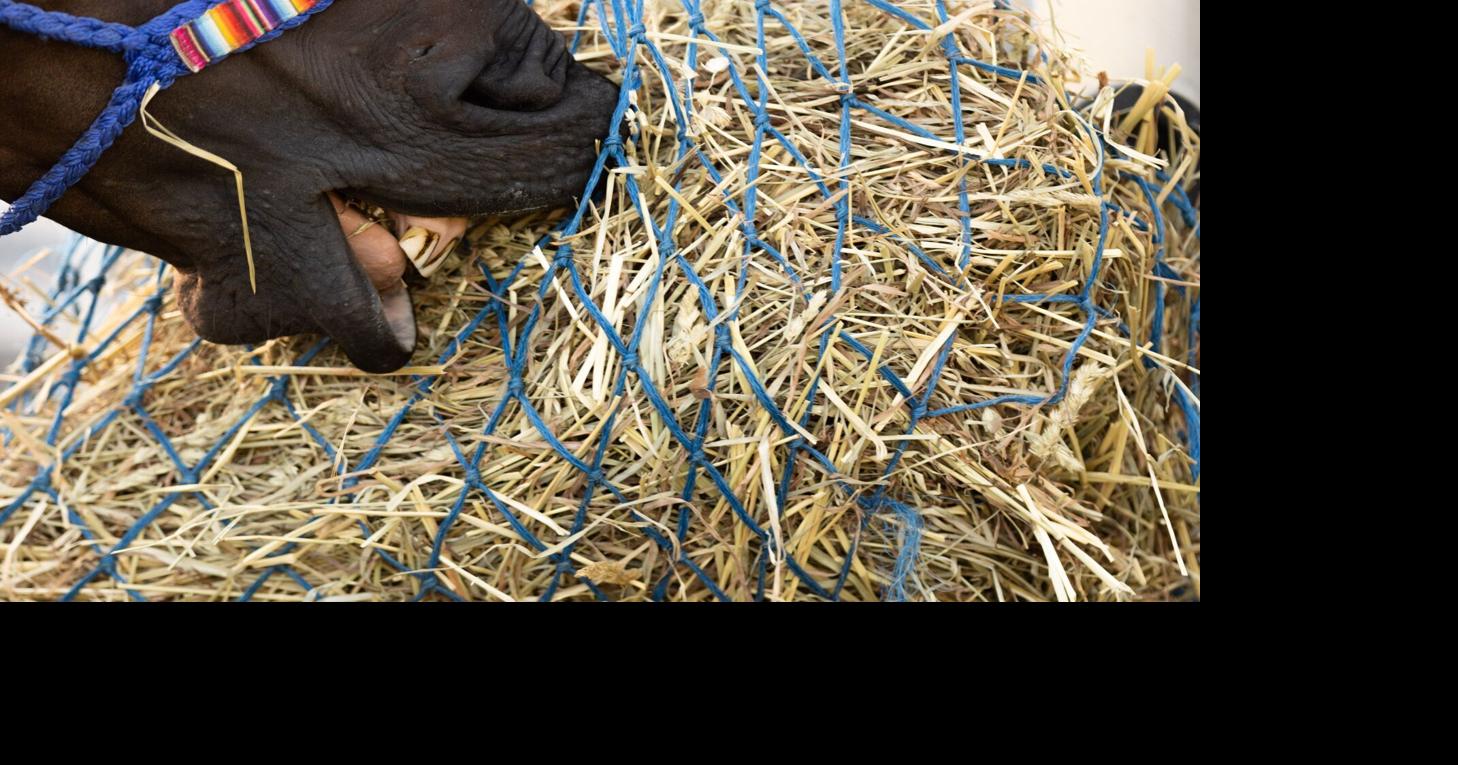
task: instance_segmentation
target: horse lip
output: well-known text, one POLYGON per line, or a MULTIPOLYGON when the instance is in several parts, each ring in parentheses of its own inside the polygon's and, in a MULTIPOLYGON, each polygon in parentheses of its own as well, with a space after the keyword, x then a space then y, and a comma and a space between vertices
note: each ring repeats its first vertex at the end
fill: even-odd
POLYGON ((408 290, 402 282, 398 287, 380 294, 383 314, 401 349, 408 352, 413 350, 416 342, 416 323, 408 290))

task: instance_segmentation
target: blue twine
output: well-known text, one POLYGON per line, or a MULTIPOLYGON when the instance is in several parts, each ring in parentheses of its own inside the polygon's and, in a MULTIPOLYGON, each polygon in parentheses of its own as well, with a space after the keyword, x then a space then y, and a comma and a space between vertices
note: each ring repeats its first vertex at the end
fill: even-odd
MULTIPOLYGON (((678 270, 697 296, 715 335, 707 371, 707 387, 712 390, 728 365, 739 369, 759 405, 790 440, 788 458, 775 490, 780 508, 786 505, 797 466, 821 470, 863 515, 833 582, 820 582, 755 519, 704 450, 712 420, 712 401, 701 401, 686 429, 637 358, 647 321, 624 338, 592 300, 570 245, 560 242, 579 232, 589 211, 587 193, 572 216, 537 243, 552 256, 527 316, 513 327, 505 304, 493 298, 456 333, 437 358, 444 365, 474 333, 495 327, 510 377, 480 433, 490 437, 514 406, 542 436, 551 450, 581 474, 584 483, 570 532, 584 529, 592 500, 604 493, 623 503, 628 498, 603 467, 619 408, 612 407, 588 459, 579 458, 560 441, 530 400, 526 378, 533 338, 553 283, 562 277, 621 359, 612 394, 621 399, 632 377, 687 457, 684 484, 667 534, 635 509, 628 513, 671 562, 650 592, 654 600, 665 600, 676 569, 682 567, 718 600, 730 601, 726 588, 690 557, 685 544, 694 522, 687 508, 704 480, 719 492, 738 521, 760 541, 754 567, 754 599, 764 598, 769 559, 777 556, 805 587, 819 597, 838 601, 864 535, 876 518, 885 522, 898 547, 883 598, 904 601, 915 574, 924 522, 918 509, 887 495, 888 480, 912 442, 900 439, 875 491, 866 497, 841 477, 829 457, 796 435, 810 423, 812 406, 793 425, 730 342, 729 327, 747 287, 747 269, 741 269, 728 307, 718 300, 690 261, 680 256, 671 233, 682 211, 676 199, 670 200, 662 222, 642 218, 662 255, 647 287, 641 317, 651 312, 669 267, 678 270)), ((753 118, 754 132, 743 199, 723 197, 729 212, 741 216, 742 257, 767 256, 804 290, 802 278, 780 252, 760 238, 756 224, 761 159, 767 141, 780 145, 834 206, 837 225, 832 252, 831 290, 840 289, 845 241, 856 228, 905 246, 937 277, 962 287, 972 248, 971 212, 965 174, 957 189, 961 236, 957 273, 944 269, 919 247, 874 220, 852 213, 846 181, 853 142, 851 114, 856 110, 929 139, 936 134, 856 97, 850 86, 841 0, 829 4, 838 65, 832 68, 814 54, 802 33, 768 0, 755 0, 758 77, 769 70, 765 47, 767 21, 787 31, 816 74, 842 93, 837 188, 833 191, 812 164, 770 120, 765 82, 753 91, 735 67, 728 70, 732 85, 753 118)), ((51 481, 55 469, 129 410, 170 460, 182 483, 195 482, 239 430, 269 406, 281 407, 333 463, 346 491, 376 463, 397 430, 439 378, 412 376, 413 392, 353 467, 303 418, 288 398, 290 376, 270 377, 268 388, 195 464, 188 464, 146 409, 146 392, 198 349, 196 341, 149 373, 153 329, 167 288, 165 265, 158 268, 153 296, 70 368, 49 396, 61 396, 46 442, 55 447, 80 373, 135 321, 146 322, 131 394, 75 440, 12 501, 0 510, 0 524, 37 495, 60 499, 51 481)), ((8 0, 0 0, 0 23, 32 33, 127 54, 129 76, 102 116, 52 176, 34 186, 4 218, 4 234, 28 222, 84 170, 129 122, 146 87, 187 73, 157 57, 155 46, 178 21, 209 6, 202 0, 183 3, 160 19, 136 29, 46 12, 8 0)), ((1051 393, 1007 395, 935 409, 930 406, 954 344, 946 343, 936 356, 924 392, 918 395, 885 363, 875 371, 906 399, 910 434, 923 419, 1001 405, 1048 406, 1065 396, 1074 359, 1100 319, 1112 316, 1094 303, 1111 215, 1127 215, 1107 202, 1100 207, 1098 240, 1089 274, 1078 295, 1012 295, 1005 302, 1073 305, 1085 316, 1082 329, 1062 360, 1060 386, 1051 393)), ((377 547, 380 560, 416 581, 415 600, 433 595, 460 600, 437 576, 446 539, 471 495, 481 497, 531 549, 550 549, 480 477, 487 438, 467 454, 439 412, 433 413, 464 479, 464 487, 437 529, 423 566, 413 569, 377 547)), ((590 10, 618 60, 626 83, 613 114, 613 125, 631 124, 629 94, 641 81, 642 55, 670 72, 660 50, 644 33, 642 0, 585 0, 576 25, 583 29, 590 10)), ((78 237, 65 255, 42 325, 70 315, 78 321, 78 343, 88 336, 107 274, 123 253, 120 247, 103 248, 96 278, 83 282, 83 240, 78 237)), ((104 548, 73 510, 67 513, 100 559, 65 595, 70 600, 99 577, 109 577, 138 600, 116 567, 117 553, 141 535, 183 493, 171 493, 130 525, 116 544, 104 548)), ((956 145, 966 145, 958 67, 1038 84, 1033 74, 970 59, 950 34, 939 42, 950 70, 950 101, 956 145)), ((716 164, 685 131, 693 112, 692 81, 683 81, 668 99, 680 126, 676 156, 680 163, 695 161, 721 186, 723 178, 716 164)), ((540 599, 550 601, 573 579, 602 601, 608 595, 577 572, 571 560, 575 542, 547 558, 556 568, 540 599)), ((695 0, 679 0, 690 21, 686 66, 696 70, 700 45, 718 42, 695 0)), ((1150 221, 1133 220, 1136 227, 1154 232, 1156 275, 1172 274, 1163 260, 1164 218, 1154 206, 1153 188, 1136 176, 1120 174, 1138 184, 1152 210, 1150 221)), ((240 594, 239 601, 252 600, 271 578, 281 574, 308 592, 315 587, 294 568, 283 563, 265 568, 240 594)), ((1177 390, 1196 478, 1199 474, 1199 409, 1177 390)), ((593 167, 587 188, 596 187, 609 162, 628 163, 615 128, 593 167)), ((836 340, 869 361, 875 353, 842 328, 821 334, 817 361, 836 340)), ((506 294, 531 262, 524 258, 502 279, 478 266, 492 296, 506 294)), ((865 2, 920 30, 934 25, 886 0, 865 2)), ((1198 237, 1198 212, 1177 187, 1168 200, 1198 237)), ((1096 195, 1103 196, 1104 162, 1102 135, 1079 119, 1100 153, 1091 181, 1096 195)), ((1028 160, 987 158, 959 150, 959 162, 1027 169, 1028 160)), ((31 343, 23 368, 36 369, 48 340, 38 335, 31 343)), ((1161 284, 1150 343, 1158 351, 1165 307, 1161 284)), ((624 174, 625 191, 641 215, 645 208, 635 175, 624 174)), ((1199 298, 1190 305, 1191 338, 1199 336, 1199 298)), ((329 344, 320 340, 295 361, 305 365, 329 344)), ((810 379, 805 395, 812 401, 818 397, 820 378, 810 379)), ((949 19, 944 0, 936 0, 937 24, 949 19)), ((42 403, 27 394, 13 404, 18 409, 42 403)), ((277 559, 298 548, 296 540, 271 553, 277 559)), ((1043 170, 1068 178, 1072 172, 1045 163, 1043 170)), ((366 538, 375 531, 362 519, 357 524, 366 538)), ((347 492, 328 504, 353 502, 347 492)), ((193 493, 206 509, 213 509, 204 496, 193 493)), ((570 44, 575 52, 581 41, 580 30, 570 44)))

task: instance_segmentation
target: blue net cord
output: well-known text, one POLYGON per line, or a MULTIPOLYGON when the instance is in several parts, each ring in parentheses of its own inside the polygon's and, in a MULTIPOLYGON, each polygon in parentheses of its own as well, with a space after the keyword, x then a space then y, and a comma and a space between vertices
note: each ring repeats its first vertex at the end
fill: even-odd
MULTIPOLYGON (((731 599, 724 587, 690 557, 685 546, 693 521, 687 505, 706 480, 760 545, 756 563, 755 599, 763 598, 769 560, 778 559, 815 596, 839 600, 862 535, 877 518, 887 521, 898 546, 884 598, 905 600, 913 587, 923 522, 919 510, 888 495, 886 488, 911 441, 900 440, 875 490, 866 495, 842 480, 829 457, 797 435, 811 417, 811 407, 793 424, 730 342, 729 326, 747 287, 747 269, 741 269, 729 307, 719 302, 671 237, 681 210, 676 198, 668 203, 661 222, 649 215, 634 175, 624 174, 625 191, 661 252, 638 316, 651 312, 668 268, 676 269, 693 289, 715 333, 706 385, 712 391, 726 367, 738 368, 761 407, 790 442, 775 498, 784 508, 798 465, 821 470, 862 513, 860 528, 834 579, 818 580, 758 522, 705 452, 711 420, 711 401, 700 401, 691 424, 685 428, 637 357, 647 322, 640 319, 625 338, 592 300, 569 243, 556 243, 580 232, 590 207, 587 199, 538 246, 551 257, 528 315, 513 328, 505 303, 490 299, 439 354, 439 364, 449 362, 466 339, 494 324, 508 366, 509 382, 480 433, 490 437, 515 406, 555 452, 585 478, 571 528, 572 535, 585 529, 590 503, 601 494, 625 503, 624 492, 604 475, 603 464, 620 407, 611 407, 589 458, 580 458, 557 438, 527 394, 530 350, 553 285, 563 280, 621 359, 613 390, 614 401, 626 396, 630 375, 688 459, 684 483, 668 534, 634 509, 629 515, 672 562, 651 591, 655 599, 664 599, 679 566, 721 601, 731 599)), ((431 391, 437 377, 412 377, 415 393, 387 422, 374 444, 352 467, 301 417, 289 399, 290 376, 271 377, 269 390, 194 464, 188 464, 145 409, 145 392, 198 348, 194 342, 153 372, 146 372, 152 333, 165 291, 165 267, 158 268, 155 295, 69 369, 49 395, 61 397, 47 443, 57 445, 65 410, 83 371, 122 331, 138 320, 147 323, 131 396, 88 429, 94 436, 130 410, 171 461, 182 484, 194 483, 240 429, 267 407, 280 406, 331 459, 346 491, 376 464, 398 428, 431 391)), ((964 284, 960 274, 948 273, 912 243, 867 217, 852 214, 844 171, 833 190, 797 147, 770 122, 765 83, 756 96, 733 66, 727 73, 754 124, 746 187, 741 200, 724 196, 727 210, 742 217, 743 259, 766 256, 798 285, 802 281, 781 253, 759 237, 755 224, 761 159, 767 141, 779 144, 834 207, 836 222, 831 278, 832 291, 840 289, 843 247, 854 227, 898 241, 948 283, 964 284)), ((907 434, 922 420, 1001 405, 1044 406, 1059 403, 1067 393, 1074 359, 1104 312, 1094 305, 1111 215, 1126 215, 1110 203, 1099 211, 1099 235, 1090 270, 1078 295, 1017 295, 1004 298, 1009 303, 1070 304, 1083 313, 1083 328, 1063 358, 1059 387, 1046 394, 1008 395, 935 409, 929 406, 954 344, 946 342, 935 358, 924 392, 918 395, 886 364, 875 371, 903 396, 910 415, 907 434)), ((371 548, 386 564, 417 581, 415 597, 461 598, 438 578, 445 542, 470 496, 483 498, 532 550, 550 549, 480 477, 487 440, 464 450, 439 412, 433 413, 466 483, 433 537, 425 566, 411 569, 380 548, 371 548)), ((803 35, 769 0, 755 2, 759 78, 770 69, 764 52, 766 27, 772 23, 790 34, 816 73, 842 94, 838 170, 849 167, 852 144, 851 113, 855 109, 917 134, 937 138, 931 132, 855 98, 847 69, 842 2, 831 0, 830 12, 838 63, 833 69, 815 56, 803 35)), ((614 126, 632 120, 631 92, 642 85, 643 60, 650 59, 664 72, 672 71, 643 27, 643 0, 586 0, 578 17, 581 28, 591 12, 621 65, 625 84, 613 117, 614 126)), ((81 283, 77 243, 63 265, 52 307, 41 319, 48 325, 64 312, 79 311, 78 346, 88 337, 101 287, 121 250, 107 247, 96 277, 81 283)), ((169 494, 131 524, 117 543, 103 547, 73 513, 72 518, 101 560, 65 595, 70 600, 100 576, 125 584, 116 556, 185 493, 169 494)), ((678 127, 676 157, 682 162, 695 162, 718 184, 722 172, 686 131, 693 109, 692 82, 683 82, 668 96, 678 127)), ((608 595, 576 570, 571 560, 575 542, 548 556, 555 571, 539 599, 551 601, 566 582, 578 581, 599 600, 608 595)), ((1036 81, 1031 74, 967 58, 949 33, 940 43, 951 73, 964 66, 999 77, 1036 81)), ((686 65, 696 69, 700 45, 718 42, 693 0, 681 0, 690 28, 686 65)), ((62 501, 52 482, 54 466, 43 469, 19 496, 0 510, 0 524, 38 494, 62 501)), ((266 566, 243 590, 240 600, 251 600, 273 577, 282 575, 308 591, 315 586, 289 564, 266 566)), ((595 188, 609 162, 629 163, 616 129, 606 139, 587 186, 595 188)), ((966 267, 973 243, 965 175, 957 190, 961 229, 960 266, 966 267)), ((1177 402, 1186 417, 1188 448, 1199 471, 1199 407, 1177 390, 1177 402)), ((530 259, 525 257, 501 279, 479 265, 490 294, 503 295, 520 279, 530 259)), ((1103 137, 1085 119, 1075 118, 1099 152, 1091 182, 1097 196, 1104 197, 1103 137)), ((843 329, 822 333, 817 353, 823 357, 834 338, 869 361, 875 354, 843 329)), ((1154 230, 1156 275, 1165 275, 1163 221, 1156 208, 1150 221, 1134 221, 1137 228, 1154 230)), ((932 29, 932 24, 885 0, 864 1, 917 29, 932 29)), ((949 78, 956 144, 965 145, 959 81, 949 78)), ((1198 213, 1178 188, 1171 200, 1198 237, 1198 213)), ((988 159, 960 151, 959 162, 1027 168, 1026 160, 988 159)), ((39 365, 45 340, 37 337, 25 362, 27 372, 39 365)), ((1192 353, 1199 320, 1199 300, 1191 304, 1192 353)), ((295 362, 305 365, 326 346, 320 341, 295 362)), ((87 442, 79 437, 61 453, 60 464, 87 442)), ((818 396, 819 377, 810 380, 804 396, 813 402, 818 396)), ((297 549, 295 541, 271 553, 265 562, 297 549)), ((944 2, 936 0, 937 24, 949 19, 944 2)), ((1161 322, 1155 321, 1150 343, 1159 350, 1161 322)), ((1164 315, 1164 288, 1160 285, 1156 312, 1164 315)), ((1047 165, 1042 168, 1067 178, 1071 171, 1047 165)), ((375 530, 363 519, 358 525, 367 538, 375 530)), ((1151 187, 1135 178, 1152 206, 1151 187)), ((328 504, 352 502, 348 492, 328 504)), ((37 403, 24 396, 16 407, 37 403)))

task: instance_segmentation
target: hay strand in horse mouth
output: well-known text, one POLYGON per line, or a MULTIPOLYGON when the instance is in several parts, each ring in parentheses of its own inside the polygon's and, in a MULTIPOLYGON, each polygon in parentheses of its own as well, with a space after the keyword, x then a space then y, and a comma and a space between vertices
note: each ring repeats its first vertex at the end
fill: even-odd
MULTIPOLYGON (((1198 139, 1159 161, 1178 181, 1159 181, 1156 165, 1095 143, 1089 130, 1147 156, 1145 141, 1108 110, 1112 91, 1070 103, 1056 83, 1076 81, 1077 62, 1023 14, 982 3, 902 4, 939 31, 931 35, 865 2, 844 6, 846 89, 834 30, 822 4, 775 2, 795 34, 750 4, 704 2, 704 22, 725 44, 707 45, 676 2, 645 2, 633 139, 572 235, 551 234, 562 215, 480 219, 430 282, 412 289, 420 335, 413 367, 393 376, 357 376, 339 351, 299 337, 248 349, 198 345, 167 294, 154 328, 135 320, 102 349, 97 331, 74 342, 101 355, 83 366, 53 445, 48 444, 69 354, 12 391, 2 428, 17 432, 0 459, 0 508, 17 505, 3 522, 0 598, 347 600, 431 598, 481 599, 839 599, 1086 600, 1190 598, 1200 593, 1197 433, 1199 356, 1192 312, 1200 284, 1199 237, 1182 220, 1176 183, 1198 181, 1198 139), (1037 75, 1013 78, 961 64, 954 79, 940 44, 948 34, 964 57, 1037 75), (128 405, 144 347, 147 388, 128 405), (25 493, 44 474, 52 491, 25 493)), ((548 1, 537 8, 561 30, 581 34, 578 58, 610 71, 618 60, 593 8, 579 25, 577 2, 548 1)), ((143 303, 158 287, 155 261, 130 254, 108 276, 106 291, 143 303)), ((1181 131, 1179 111, 1152 104, 1181 131)))

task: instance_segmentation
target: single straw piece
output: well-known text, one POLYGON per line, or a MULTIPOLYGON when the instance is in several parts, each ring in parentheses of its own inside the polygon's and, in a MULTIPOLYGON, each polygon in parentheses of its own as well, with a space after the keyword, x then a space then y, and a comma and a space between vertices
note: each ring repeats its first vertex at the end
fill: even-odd
POLYGON ((145 129, 154 136, 188 153, 230 171, 234 174, 250 282, 252 293, 257 294, 256 272, 247 217, 243 176, 238 167, 220 156, 189 143, 164 126, 148 112, 149 103, 161 89, 159 84, 153 83, 141 101, 140 114, 145 129))

